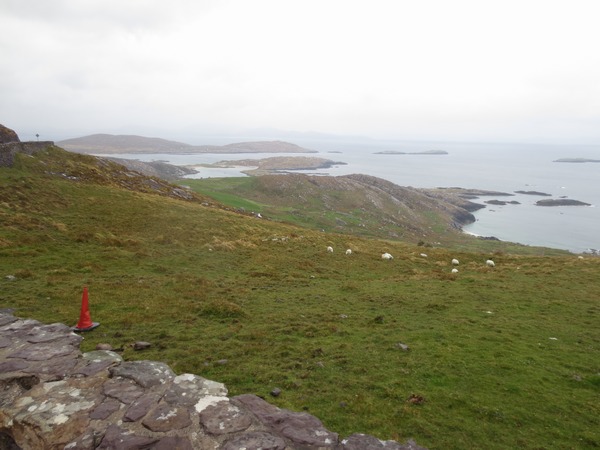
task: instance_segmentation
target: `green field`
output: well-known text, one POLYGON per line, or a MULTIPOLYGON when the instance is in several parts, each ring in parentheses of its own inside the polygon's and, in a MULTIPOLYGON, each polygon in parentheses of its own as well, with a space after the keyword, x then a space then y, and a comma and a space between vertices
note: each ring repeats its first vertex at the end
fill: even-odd
MULTIPOLYGON (((165 361, 178 373, 191 372, 226 384, 231 394, 254 393, 281 407, 317 415, 326 427, 344 436, 359 432, 404 442, 408 437, 432 449, 592 449, 600 446, 600 259, 549 251, 545 256, 514 253, 503 247, 426 248, 415 243, 324 232, 227 210, 205 199, 186 201, 124 187, 121 178, 107 177, 93 158, 67 155, 55 150, 32 157, 20 157, 14 169, 0 168, 0 307, 11 307, 17 316, 74 325, 78 319, 83 285, 89 288, 91 318, 102 326, 85 335, 81 351, 90 351, 99 343, 109 343, 127 358, 165 361), (151 349, 135 352, 130 345, 139 340, 152 343, 151 349), (451 258, 460 259, 459 274, 451 274, 451 258), (283 391, 278 398, 268 396, 275 386, 283 391), (383 251, 395 256, 390 262, 380 259, 383 251), (497 263, 494 269, 484 265, 490 256, 497 263)), ((254 202, 239 206, 255 211, 254 202)))

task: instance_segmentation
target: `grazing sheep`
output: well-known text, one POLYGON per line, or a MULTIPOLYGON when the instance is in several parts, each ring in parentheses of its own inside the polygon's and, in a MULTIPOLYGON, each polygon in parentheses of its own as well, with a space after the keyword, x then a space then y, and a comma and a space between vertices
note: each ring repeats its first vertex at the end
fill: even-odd
POLYGON ((327 248, 327 252, 332 253, 333 253, 333 247, 329 246, 327 248))
POLYGON ((451 263, 453 264, 451 265, 459 265, 459 260, 455 259, 452 259, 451 263))
POLYGON ((393 259, 393 256, 390 254, 386 252, 381 255, 381 258, 385 260, 389 260, 393 259))
POLYGON ((420 256, 426 258, 428 257, 428 255, 424 253, 421 253, 420 256))
POLYGON ((458 273, 458 269, 454 268, 451 270, 451 273, 455 274, 458 273))
POLYGON ((495 264, 493 260, 489 259, 486 261, 486 265, 489 267, 495 267, 495 264))
POLYGON ((352 250, 351 249, 347 249, 345 253, 347 254, 345 255, 350 255, 352 254, 352 250))

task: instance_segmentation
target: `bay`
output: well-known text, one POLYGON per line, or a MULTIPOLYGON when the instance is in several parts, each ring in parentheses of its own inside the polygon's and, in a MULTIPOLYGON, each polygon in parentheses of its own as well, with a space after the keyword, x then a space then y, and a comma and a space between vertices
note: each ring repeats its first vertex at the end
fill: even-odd
MULTIPOLYGON (((320 153, 311 155, 345 163, 325 169, 295 172, 334 176, 361 173, 383 178, 401 186, 411 186, 421 188, 444 187, 457 187, 481 189, 511 193, 512 197, 480 197, 479 203, 493 199, 519 202, 519 204, 489 205, 475 213, 476 222, 464 227, 465 232, 482 236, 493 236, 502 240, 532 245, 564 249, 579 253, 600 248, 600 237, 598 233, 600 220, 600 163, 574 163, 554 162, 561 158, 577 158, 600 159, 600 146, 586 146, 437 142, 377 141, 365 139, 293 139, 294 143, 320 153), (563 197, 588 203, 593 206, 560 206, 546 207, 534 205, 537 200, 548 198, 557 199, 563 197), (425 152, 433 150, 446 151, 446 155, 416 154, 383 154, 379 152, 425 152), (549 197, 515 193, 515 191, 535 191, 550 194, 549 197)), ((276 156, 301 156, 302 154, 240 153, 231 154, 121 154, 113 156, 144 161, 163 161, 178 165, 191 165, 211 163, 224 160, 258 159, 276 156)), ((249 167, 227 169, 197 168, 200 173, 190 176, 196 178, 234 176, 244 176, 241 172, 249 167)), ((229 142, 242 142, 237 138, 229 142)))

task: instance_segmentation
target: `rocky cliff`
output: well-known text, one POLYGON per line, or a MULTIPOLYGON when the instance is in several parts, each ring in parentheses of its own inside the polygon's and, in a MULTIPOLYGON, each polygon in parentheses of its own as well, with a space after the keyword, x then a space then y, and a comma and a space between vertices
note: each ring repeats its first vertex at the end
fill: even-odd
POLYGON ((417 450, 423 448, 411 441, 403 445, 393 441, 382 441, 370 435, 354 434, 342 440, 338 434, 326 429, 319 419, 307 413, 299 413, 279 408, 252 394, 229 397, 223 384, 192 374, 175 374, 167 364, 151 361, 125 362, 116 352, 101 350, 81 354, 79 347, 82 337, 63 324, 47 324, 15 317, 10 310, 0 310, 0 448, 13 450, 26 449, 80 449, 198 449, 345 450, 417 450))
POLYGON ((0 125, 0 144, 8 143, 13 142, 19 142, 20 140, 16 132, 13 130, 1 124, 0 125))

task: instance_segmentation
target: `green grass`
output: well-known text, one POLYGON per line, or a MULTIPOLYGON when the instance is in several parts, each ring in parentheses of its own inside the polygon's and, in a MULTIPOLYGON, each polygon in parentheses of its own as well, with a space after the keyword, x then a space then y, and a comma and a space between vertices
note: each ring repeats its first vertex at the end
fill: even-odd
POLYGON ((428 258, 419 257, 423 247, 398 241, 374 239, 317 231, 241 215, 210 206, 121 189, 115 186, 79 182, 35 171, 31 161, 21 169, 0 169, 0 307, 13 307, 18 316, 73 325, 77 322, 83 285, 88 285, 92 319, 102 325, 86 335, 81 348, 87 352, 103 341, 122 351, 123 358, 166 361, 177 373, 191 372, 226 384, 231 394, 255 393, 282 407, 314 414, 330 429, 346 436, 356 431, 402 442, 411 437, 430 449, 583 449, 600 447, 600 259, 569 255, 537 256, 427 247, 428 258), (154 344, 148 351, 134 352, 130 344, 141 339, 154 344), (449 274, 454 256, 461 261, 458 275, 449 274), (483 262, 493 255, 497 268, 489 270, 483 262), (275 399, 268 395, 275 386, 284 392, 275 399), (379 257, 386 250, 396 259, 385 262, 379 257), (424 398, 420 405, 408 401, 413 394, 424 398), (410 346, 408 353, 398 348, 398 342, 410 346), (329 244, 335 248, 333 255, 324 251, 329 244), (353 255, 344 255, 345 248, 353 248, 353 255))
POLYGON ((204 193, 217 201, 233 208, 257 212, 261 212, 265 206, 257 202, 252 201, 237 194, 231 193, 230 189, 240 193, 252 188, 252 183, 253 178, 249 177, 240 177, 238 178, 230 178, 212 179, 213 183, 206 183, 206 181, 201 179, 186 179, 181 182, 190 187, 204 186, 204 193))
POLYGON ((329 182, 322 182, 328 177, 317 177, 322 183, 310 182, 308 177, 292 175, 249 177, 210 179, 188 179, 180 181, 196 192, 209 197, 234 209, 259 212, 270 220, 283 222, 315 230, 322 230, 369 238, 392 239, 418 244, 480 252, 500 252, 541 255, 567 255, 566 251, 562 250, 528 246, 509 242, 479 239, 463 233, 449 224, 454 221, 444 208, 434 208, 418 190, 410 190, 397 193, 395 202, 385 192, 375 189, 365 196, 365 190, 348 188, 343 182, 336 183, 331 176, 329 182))

